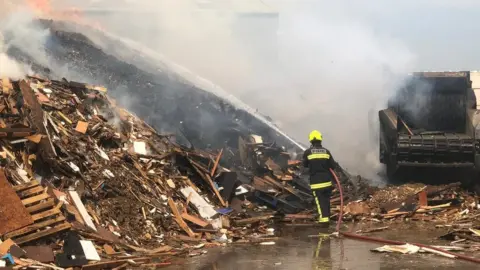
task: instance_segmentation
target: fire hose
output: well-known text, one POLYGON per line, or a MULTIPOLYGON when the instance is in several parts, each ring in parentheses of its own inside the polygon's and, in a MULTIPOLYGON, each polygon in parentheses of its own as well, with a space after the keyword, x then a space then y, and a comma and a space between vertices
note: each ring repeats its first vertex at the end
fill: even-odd
MULTIPOLYGON (((343 210, 344 206, 343 195, 343 190, 339 179, 335 173, 331 168, 330 170, 336 182, 340 195, 340 211, 338 217, 335 235, 341 235, 345 237, 360 240, 372 242, 376 242, 385 244, 398 245, 403 245, 408 244, 405 242, 388 240, 384 239, 369 237, 352 233, 346 232, 341 232, 340 228, 343 217, 343 210)), ((480 259, 475 258, 467 256, 460 254, 453 253, 443 249, 427 245, 415 243, 412 244, 425 249, 429 249, 441 254, 450 258, 456 258, 467 261, 476 263, 480 263, 480 259)))

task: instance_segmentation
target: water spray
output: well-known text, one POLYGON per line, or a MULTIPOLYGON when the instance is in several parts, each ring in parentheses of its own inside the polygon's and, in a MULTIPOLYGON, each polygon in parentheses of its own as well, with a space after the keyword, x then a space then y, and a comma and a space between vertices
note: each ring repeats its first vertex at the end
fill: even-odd
POLYGON ((121 42, 139 54, 143 54, 166 65, 167 68, 198 88, 209 92, 229 102, 238 109, 241 109, 247 112, 285 138, 304 152, 307 148, 296 141, 281 130, 273 123, 260 114, 255 110, 219 86, 208 80, 194 73, 185 67, 173 62, 163 55, 137 42, 127 38, 121 37, 110 32, 103 31, 104 35, 110 38, 121 42))

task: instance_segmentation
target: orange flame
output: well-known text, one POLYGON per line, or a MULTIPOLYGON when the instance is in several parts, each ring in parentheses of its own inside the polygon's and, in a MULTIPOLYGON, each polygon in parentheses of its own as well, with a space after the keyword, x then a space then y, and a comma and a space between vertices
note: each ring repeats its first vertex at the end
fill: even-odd
POLYGON ((91 27, 97 30, 103 31, 104 29, 99 22, 96 22, 89 20, 83 16, 82 12, 79 8, 75 7, 64 8, 57 10, 52 6, 52 2, 49 0, 26 0, 28 5, 32 10, 36 12, 37 16, 41 17, 45 17, 49 19, 57 20, 70 21, 74 23, 91 27))
POLYGON ((47 14, 51 13, 52 9, 51 8, 50 0, 27 0, 27 3, 30 7, 32 10, 46 14, 47 14))

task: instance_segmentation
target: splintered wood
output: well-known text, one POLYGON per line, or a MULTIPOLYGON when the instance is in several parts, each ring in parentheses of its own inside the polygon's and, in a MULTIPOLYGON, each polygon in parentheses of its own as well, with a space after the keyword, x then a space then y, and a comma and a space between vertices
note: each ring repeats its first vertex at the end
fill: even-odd
POLYGON ((14 186, 13 188, 21 199, 21 203, 26 207, 26 211, 30 214, 30 218, 33 220, 32 224, 17 230, 12 231, 4 235, 4 238, 11 238, 16 243, 20 245, 70 229, 71 225, 66 220, 60 210, 61 204, 55 205, 54 199, 47 194, 45 189, 41 187, 39 181, 34 180, 25 184, 14 186))
POLYGON ((3 169, 0 169, 0 195, 1 199, 0 206, 0 235, 7 233, 31 224, 33 223, 33 220, 29 213, 23 204, 19 197, 12 188, 10 184, 7 180, 3 169))
POLYGON ((191 163, 193 167, 196 171, 210 186, 212 190, 213 190, 219 201, 222 205, 223 206, 227 207, 228 206, 226 202, 223 199, 218 190, 213 182, 213 181, 208 173, 206 174, 201 171, 200 166, 195 163, 194 161, 190 160, 191 163))
POLYGON ((195 237, 195 234, 188 226, 184 221, 181 216, 175 203, 171 198, 168 198, 168 203, 170 207, 175 218, 175 220, 182 229, 191 237, 195 237))

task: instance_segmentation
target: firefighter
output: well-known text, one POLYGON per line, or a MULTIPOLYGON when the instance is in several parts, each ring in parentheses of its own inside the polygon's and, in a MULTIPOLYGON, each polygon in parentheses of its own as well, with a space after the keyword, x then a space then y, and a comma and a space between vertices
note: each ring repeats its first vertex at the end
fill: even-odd
POLYGON ((314 197, 319 216, 318 223, 323 227, 328 228, 330 221, 330 199, 333 187, 332 184, 333 177, 329 169, 335 169, 338 165, 335 160, 334 160, 330 151, 322 146, 322 135, 319 131, 315 130, 310 133, 309 138, 311 145, 309 149, 305 150, 303 158, 303 164, 305 168, 308 168, 310 177, 310 187, 314 197))

